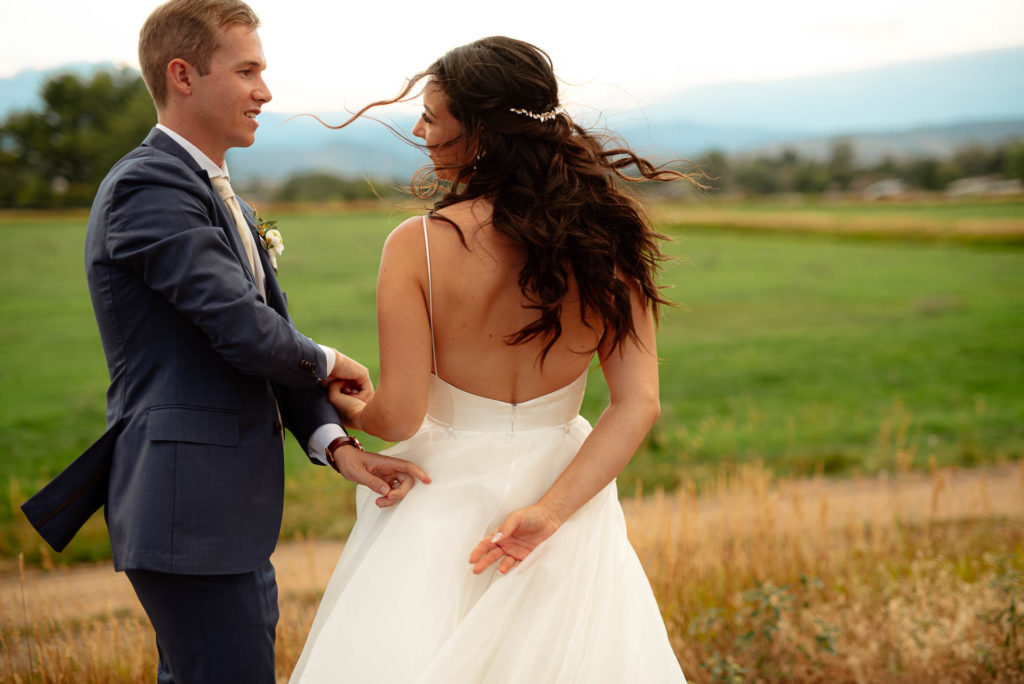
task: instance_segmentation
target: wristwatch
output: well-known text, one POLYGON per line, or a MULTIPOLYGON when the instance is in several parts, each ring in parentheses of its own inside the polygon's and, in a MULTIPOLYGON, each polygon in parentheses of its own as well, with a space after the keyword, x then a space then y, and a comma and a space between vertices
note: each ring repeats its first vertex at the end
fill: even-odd
POLYGON ((331 441, 327 447, 325 452, 326 458, 331 467, 338 470, 333 454, 338 449, 344 446, 353 446, 362 451, 364 450, 357 438, 347 434, 338 437, 331 441))

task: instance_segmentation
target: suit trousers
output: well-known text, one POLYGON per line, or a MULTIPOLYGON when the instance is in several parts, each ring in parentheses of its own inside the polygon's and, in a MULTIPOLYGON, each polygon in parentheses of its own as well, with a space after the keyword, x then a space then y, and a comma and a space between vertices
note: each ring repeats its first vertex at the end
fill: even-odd
POLYGON ((252 572, 229 575, 183 575, 135 569, 126 570, 126 574, 155 630, 160 659, 157 680, 158 684, 274 684, 276 680, 274 650, 276 625, 278 620, 277 589, 274 567, 269 561, 252 572))

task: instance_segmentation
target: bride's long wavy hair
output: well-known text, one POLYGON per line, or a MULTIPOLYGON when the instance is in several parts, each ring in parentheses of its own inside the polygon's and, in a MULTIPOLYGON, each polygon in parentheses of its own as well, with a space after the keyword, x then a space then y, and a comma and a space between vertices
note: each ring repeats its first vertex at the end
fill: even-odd
POLYGON ((422 72, 409 79, 397 97, 368 105, 353 116, 353 120, 371 108, 406 100, 416 85, 427 78, 444 92, 450 112, 462 125, 462 134, 445 145, 470 151, 465 163, 451 169, 456 178, 450 184, 429 178, 435 167, 422 168, 412 180, 413 193, 420 198, 441 197, 435 202, 432 217, 451 223, 465 243, 460 227, 437 211, 456 203, 483 197, 493 204, 493 227, 522 247, 526 256, 518 278, 519 288, 539 317, 508 337, 509 344, 520 344, 538 338, 544 341, 542 361, 561 335, 561 308, 574 278, 579 294, 579 315, 586 322, 596 313, 615 349, 627 338, 636 340, 628 281, 635 281, 657 321, 659 305, 670 304, 660 293, 655 277, 664 258, 658 243, 664 237, 654 232, 641 206, 618 186, 617 181, 684 180, 701 185, 695 177, 653 164, 611 138, 582 128, 560 107, 557 82, 548 53, 526 42, 500 36, 484 38, 449 51, 422 72), (522 111, 538 114, 554 112, 550 117, 531 117, 522 111), (637 176, 624 173, 634 166, 637 176))

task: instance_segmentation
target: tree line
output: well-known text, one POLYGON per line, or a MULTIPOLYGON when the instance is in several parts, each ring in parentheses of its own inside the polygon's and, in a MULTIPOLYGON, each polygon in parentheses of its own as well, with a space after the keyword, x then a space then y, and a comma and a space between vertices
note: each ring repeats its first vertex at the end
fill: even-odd
MULTIPOLYGON (((0 208, 51 208, 88 206, 108 169, 145 137, 156 118, 153 104, 139 73, 128 68, 120 70, 98 70, 88 77, 60 73, 46 80, 41 89, 42 108, 11 113, 0 125, 0 208)), ((766 195, 778 193, 812 194, 857 191, 876 179, 897 178, 913 189, 941 192, 957 179, 979 176, 993 176, 1024 181, 1024 139, 993 147, 966 144, 949 157, 888 158, 874 165, 858 165, 853 144, 846 139, 835 144, 826 160, 803 158, 794 150, 748 158, 711 150, 694 160, 711 193, 766 195)), ((260 195, 274 200, 291 202, 338 201, 395 196, 403 182, 370 184, 362 179, 346 179, 324 173, 295 175, 278 186, 260 185, 260 195)))
MULTIPOLYGON (((52 76, 41 86, 41 108, 11 113, 0 125, 0 208, 60 208, 89 206, 101 181, 114 163, 138 145, 146 136, 156 120, 155 109, 141 76, 135 70, 126 68, 121 70, 98 70, 87 78, 69 73, 52 76)), ((292 202, 349 200, 396 196, 395 184, 375 183, 372 188, 364 179, 345 179, 322 173, 294 175, 276 188, 258 184, 261 195, 275 200, 292 202)))
POLYGON ((863 165, 857 162, 854 146, 849 140, 841 140, 834 144, 827 159, 819 160, 802 157, 793 149, 785 149, 775 155, 762 155, 754 157, 730 157, 720 151, 707 152, 695 160, 695 166, 706 176, 709 192, 734 194, 767 195, 782 193, 813 194, 860 191, 873 182, 885 179, 899 179, 907 189, 929 192, 945 191, 954 181, 966 178, 985 176, 1024 181, 1024 140, 1014 140, 992 147, 975 144, 965 144, 946 157, 921 156, 903 159, 888 157, 875 164, 863 165))
POLYGON ((41 88, 42 109, 26 110, 9 114, 0 127, 0 206, 29 208, 86 206, 90 204, 100 182, 112 165, 141 141, 155 121, 155 109, 141 78, 132 69, 100 70, 87 79, 71 74, 59 74, 48 79, 41 88))

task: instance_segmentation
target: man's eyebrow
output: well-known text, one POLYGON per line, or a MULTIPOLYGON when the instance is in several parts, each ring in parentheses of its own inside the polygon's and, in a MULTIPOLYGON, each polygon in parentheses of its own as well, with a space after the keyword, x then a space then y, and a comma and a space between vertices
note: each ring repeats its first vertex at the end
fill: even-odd
POLYGON ((427 112, 429 114, 433 116, 435 114, 434 113, 430 107, 425 104, 424 103, 424 108, 427 112))

